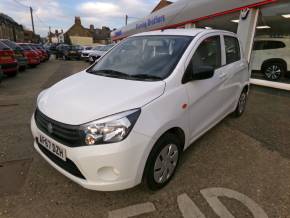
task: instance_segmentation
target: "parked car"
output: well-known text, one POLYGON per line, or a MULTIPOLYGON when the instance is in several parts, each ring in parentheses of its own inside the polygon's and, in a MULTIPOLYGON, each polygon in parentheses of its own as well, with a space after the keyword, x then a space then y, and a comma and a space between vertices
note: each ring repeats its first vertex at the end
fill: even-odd
POLYGON ((24 50, 14 42, 7 39, 0 39, 0 41, 6 45, 7 46, 14 51, 15 59, 16 57, 19 66, 19 70, 22 71, 24 71, 27 67, 27 63, 28 65, 27 59, 24 54, 24 50))
POLYGON ((18 71, 18 63, 14 53, 12 49, 11 49, 7 46, 4 43, 0 42, 0 63, 2 70, 4 74, 10 77, 13 77, 17 75, 18 71))
POLYGON ((290 39, 282 38, 260 38, 255 41, 253 50, 252 59, 252 70, 257 71, 261 71, 264 75, 267 80, 276 81, 285 76, 289 76, 290 66, 290 39))
POLYGON ((35 44, 36 47, 42 51, 42 53, 45 57, 45 61, 49 60, 50 56, 50 53, 49 52, 43 45, 39 44, 35 44))
POLYGON ((80 60, 81 56, 79 48, 79 46, 71 45, 72 46, 67 46, 63 47, 61 51, 59 52, 58 57, 58 58, 62 58, 64 60, 69 60, 73 59, 76 60, 80 60))
POLYGON ((94 52, 97 51, 98 51, 103 47, 105 46, 96 46, 91 49, 89 50, 83 50, 81 53, 81 59, 87 61, 89 61, 89 55, 94 52))
POLYGON ((37 44, 35 44, 31 43, 30 45, 34 50, 38 52, 41 59, 41 62, 44 62, 48 60, 48 55, 45 49, 44 49, 37 44))
POLYGON ((0 84, 2 82, 3 76, 3 72, 0 64, 0 84))
POLYGON ((31 120, 31 128, 34 139, 34 145, 36 149, 53 167, 72 180, 84 187, 89 189, 107 191, 121 190, 133 187, 143 181, 153 190, 162 188, 171 180, 179 163, 182 153, 196 140, 232 112, 237 116, 241 116, 245 110, 249 88, 249 74, 248 63, 240 50, 241 46, 236 34, 224 31, 200 29, 185 30, 177 29, 173 30, 147 32, 129 37, 118 44, 104 55, 91 67, 60 82, 40 93, 37 100, 37 108, 31 120))
POLYGON ((63 52, 68 49, 69 45, 67 44, 60 44, 56 46, 55 49, 54 53, 56 57, 56 59, 63 58, 63 52))
POLYGON ((94 63, 97 60, 104 54, 114 46, 114 44, 109 44, 111 45, 107 45, 102 47, 97 50, 92 51, 89 55, 89 61, 90 63, 94 63))
POLYGON ((46 58, 43 54, 44 53, 33 44, 32 43, 28 43, 29 46, 36 52, 39 57, 41 62, 44 62, 46 58))
POLYGON ((35 67, 40 64, 41 60, 41 56, 39 56, 39 54, 27 43, 18 43, 18 44, 24 51, 24 55, 26 56, 28 63, 29 66, 31 67, 35 67))

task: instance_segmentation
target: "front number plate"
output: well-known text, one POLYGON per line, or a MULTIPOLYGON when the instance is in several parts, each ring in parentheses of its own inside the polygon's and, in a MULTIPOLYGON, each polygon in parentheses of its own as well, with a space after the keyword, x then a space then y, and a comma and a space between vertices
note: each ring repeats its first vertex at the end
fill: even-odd
POLYGON ((48 139, 42 135, 40 135, 39 138, 39 143, 48 150, 55 155, 65 161, 66 161, 66 150, 52 142, 48 139))

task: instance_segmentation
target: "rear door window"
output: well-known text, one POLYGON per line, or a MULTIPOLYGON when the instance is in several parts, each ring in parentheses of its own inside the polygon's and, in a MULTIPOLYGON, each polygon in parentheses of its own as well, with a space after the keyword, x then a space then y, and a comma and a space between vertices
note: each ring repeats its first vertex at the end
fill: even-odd
POLYGON ((226 64, 230 64, 239 61, 241 58, 241 52, 239 42, 237 38, 236 37, 228 36, 224 36, 225 42, 226 61, 226 64))

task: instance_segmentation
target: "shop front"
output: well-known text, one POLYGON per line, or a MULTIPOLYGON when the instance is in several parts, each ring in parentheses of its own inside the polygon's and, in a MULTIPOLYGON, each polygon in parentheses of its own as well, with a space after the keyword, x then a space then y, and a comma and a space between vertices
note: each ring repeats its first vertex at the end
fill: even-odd
POLYGON ((176 28, 209 28, 226 30, 238 33, 243 44, 244 50, 249 61, 252 72, 252 78, 251 82, 254 84, 276 88, 290 90, 290 4, 289 0, 266 0, 262 1, 252 0, 222 0, 218 1, 214 0, 198 0, 194 1, 188 0, 180 0, 162 9, 151 14, 143 19, 126 26, 113 32, 111 36, 113 41, 119 41, 131 35, 145 31, 160 30, 176 28))

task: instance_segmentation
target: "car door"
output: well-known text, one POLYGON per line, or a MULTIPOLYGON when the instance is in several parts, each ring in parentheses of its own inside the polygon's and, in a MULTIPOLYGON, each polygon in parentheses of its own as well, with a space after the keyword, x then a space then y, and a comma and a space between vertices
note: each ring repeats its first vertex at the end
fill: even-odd
POLYGON ((244 58, 241 52, 241 48, 240 43, 237 37, 233 35, 223 35, 223 40, 225 56, 225 64, 223 68, 224 73, 222 93, 222 97, 221 101, 223 102, 223 110, 227 113, 232 111, 236 105, 238 99, 245 84, 249 77, 248 62, 244 58))
MULTIPOLYGON (((214 67, 215 71, 213 77, 208 79, 191 81, 189 80, 184 84, 189 98, 189 119, 190 141, 193 141, 222 118, 224 113, 223 108, 224 101, 222 102, 224 91, 223 93, 224 79, 224 68, 222 67, 224 60, 222 49, 222 39, 220 35, 214 34, 203 36, 197 43, 198 47, 194 50, 193 54, 190 58, 189 64, 185 67, 188 69, 191 64, 193 70, 199 66, 205 65, 214 67)), ((183 78, 190 77, 187 69, 183 78)))

